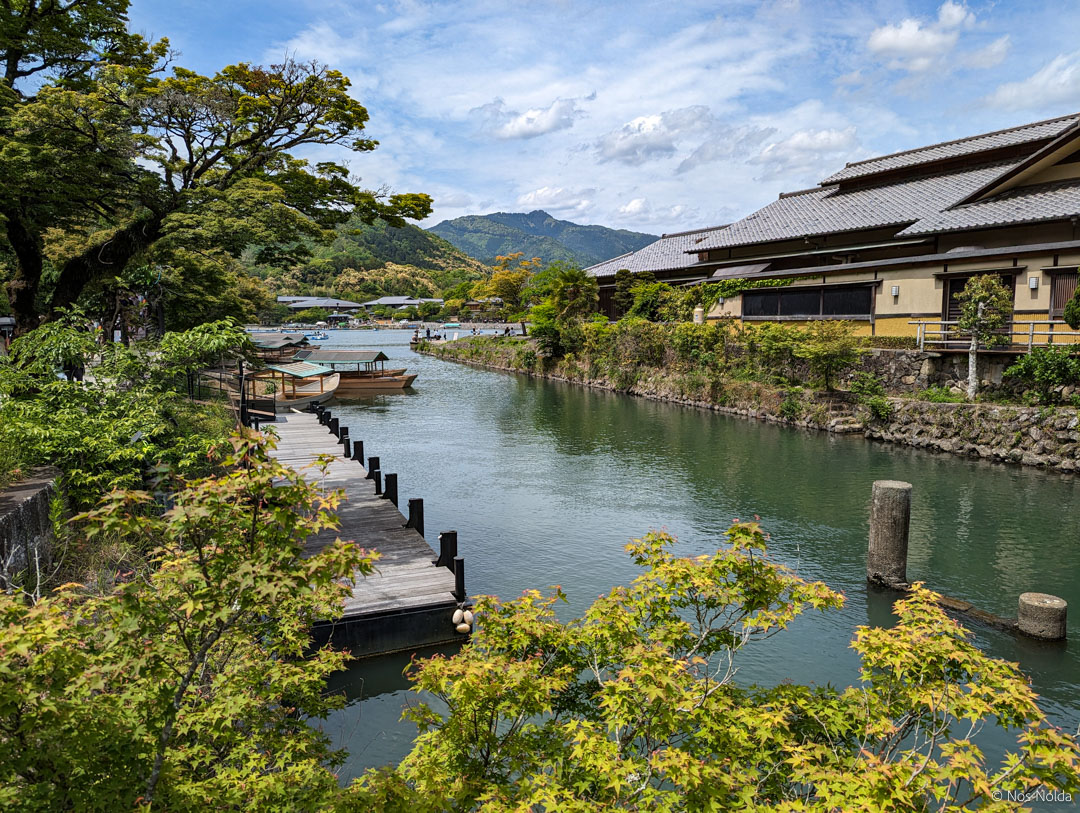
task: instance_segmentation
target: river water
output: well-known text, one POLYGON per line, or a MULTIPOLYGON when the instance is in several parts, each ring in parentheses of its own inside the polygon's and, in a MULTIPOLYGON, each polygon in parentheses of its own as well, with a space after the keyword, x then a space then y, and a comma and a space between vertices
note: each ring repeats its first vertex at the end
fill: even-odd
MULTIPOLYGON (((1030 590, 1056 594, 1080 609, 1080 478, 979 461, 769 424, 568 385, 473 368, 417 355, 408 348, 409 331, 331 331, 326 348, 378 347, 419 375, 412 392, 379 395, 332 408, 370 455, 380 455, 383 472, 398 472, 402 506, 409 497, 424 497, 427 537, 433 542, 441 530, 457 530, 470 593, 514 597, 526 589, 561 584, 575 614, 603 592, 638 575, 623 550, 627 540, 661 527, 678 536, 680 554, 706 553, 720 546, 731 519, 758 516, 772 538, 770 553, 808 579, 820 579, 847 595, 843 611, 802 616, 787 632, 739 655, 740 681, 772 684, 787 679, 805 683, 848 685, 858 680, 858 659, 848 647, 856 625, 890 623, 891 597, 867 591, 865 573, 869 496, 874 479, 898 479, 914 484, 908 578, 997 614, 1015 616, 1018 594, 1030 590)), ((338 747, 348 749, 345 777, 399 760, 410 748, 414 730, 398 718, 411 697, 401 673, 410 660, 408 655, 359 661, 333 681, 332 688, 346 692, 349 705, 322 725, 338 747)), ((1073 621, 1068 644, 1045 644, 971 624, 976 642, 989 653, 1020 663, 1054 722, 1075 731, 1080 720, 1080 619, 1073 621)))

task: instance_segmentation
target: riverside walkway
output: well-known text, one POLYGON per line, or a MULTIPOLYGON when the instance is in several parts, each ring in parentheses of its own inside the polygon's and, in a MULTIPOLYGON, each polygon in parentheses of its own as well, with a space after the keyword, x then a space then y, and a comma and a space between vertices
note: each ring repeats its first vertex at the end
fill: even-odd
POLYGON ((330 639, 350 647, 358 657, 464 640, 466 636, 456 631, 452 618, 460 602, 454 591, 457 585, 463 589, 463 564, 461 584, 456 584, 453 558, 444 566, 435 564, 435 554, 418 528, 406 527, 405 519, 391 499, 376 494, 375 482, 359 461, 347 459, 338 438, 312 413, 293 412, 278 416, 273 428, 280 437, 274 456, 282 463, 300 471, 319 455, 335 455, 324 476, 316 467, 304 471, 306 478, 327 490, 344 489, 346 497, 338 509, 340 528, 321 532, 308 540, 306 547, 313 554, 340 538, 378 552, 377 572, 357 580, 351 596, 345 600, 340 618, 316 625, 315 636, 319 644, 330 639))

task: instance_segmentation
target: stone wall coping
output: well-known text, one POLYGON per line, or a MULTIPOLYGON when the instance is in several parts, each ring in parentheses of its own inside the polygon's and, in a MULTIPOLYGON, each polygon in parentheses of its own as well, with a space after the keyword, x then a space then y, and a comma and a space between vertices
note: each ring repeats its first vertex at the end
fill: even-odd
POLYGON ((28 477, 22 479, 0 491, 0 517, 30 498, 43 488, 51 486, 62 474, 58 468, 46 466, 30 469, 28 477))

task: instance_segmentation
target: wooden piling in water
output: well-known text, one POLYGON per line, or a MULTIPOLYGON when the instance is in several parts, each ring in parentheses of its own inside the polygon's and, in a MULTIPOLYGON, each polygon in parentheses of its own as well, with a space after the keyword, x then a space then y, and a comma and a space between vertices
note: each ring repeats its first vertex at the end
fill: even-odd
POLYGON ((465 585, 464 558, 460 556, 456 556, 453 560, 453 567, 455 582, 454 596, 460 602, 465 601, 467 594, 465 590, 465 585))
POLYGON ((454 565, 454 560, 458 554, 458 540, 456 531, 444 531, 439 534, 439 556, 432 561, 436 566, 445 567, 452 569, 454 565))
POLYGON ((911 484, 899 481, 881 480, 873 483, 871 505, 869 540, 867 559, 867 579, 876 584, 889 587, 907 587, 906 569, 910 523, 911 484))
POLYGON ((382 472, 377 469, 370 473, 374 482, 374 492, 376 496, 381 496, 383 492, 382 483, 382 472))
POLYGON ((383 498, 388 499, 393 505, 398 506, 398 475, 395 473, 387 473, 385 476, 383 498))
POLYGON ((364 458, 364 444, 362 440, 358 440, 353 443, 353 448, 352 459, 363 464, 364 458))
POLYGON ((372 456, 368 458, 367 472, 366 479, 373 479, 373 471, 380 469, 380 458, 377 456, 372 456))

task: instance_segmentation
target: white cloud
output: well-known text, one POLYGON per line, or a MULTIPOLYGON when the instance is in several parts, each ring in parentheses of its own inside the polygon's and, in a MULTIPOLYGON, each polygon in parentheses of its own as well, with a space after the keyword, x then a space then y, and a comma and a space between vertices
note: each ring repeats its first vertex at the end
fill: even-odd
POLYGON ((693 106, 635 118, 621 127, 602 136, 595 144, 597 158, 602 162, 615 161, 634 166, 639 166, 647 162, 673 155, 677 148, 677 141, 708 130, 715 121, 707 105, 693 106))
POLYGON ((623 215, 627 215, 632 217, 636 217, 649 211, 649 207, 646 198, 642 197, 633 199, 624 205, 618 208, 618 212, 623 215))
POLYGON ((595 193, 595 189, 574 190, 562 187, 556 187, 544 186, 518 196, 516 200, 517 205, 533 209, 542 209, 552 214, 573 215, 580 215, 589 211, 593 206, 592 197, 595 193))
POLYGON ((701 144, 677 166, 676 172, 681 174, 697 168, 703 165, 720 161, 746 158, 765 140, 776 133, 776 129, 772 127, 745 126, 741 127, 722 127, 701 144))
POLYGON ((1075 107, 1080 101, 1080 51, 1058 55, 1042 68, 1025 79, 1000 85, 995 91, 986 97, 985 102, 991 106, 1008 110, 1035 109, 1061 105, 1075 107))
POLYGON ((501 138, 530 138, 573 126, 574 118, 581 113, 572 99, 556 99, 546 108, 534 108, 520 114, 513 115, 509 120, 495 130, 495 134, 501 138))
POLYGON ((937 20, 929 22, 908 18, 895 25, 884 25, 871 32, 867 44, 870 53, 886 60, 887 67, 912 73, 924 73, 943 62, 957 45, 961 28, 969 28, 975 24, 975 17, 965 6, 948 0, 939 9, 937 20))
POLYGON ((974 51, 966 55, 963 61, 966 66, 978 69, 988 69, 996 66, 1004 61, 1011 47, 1010 35, 1004 35, 982 48, 974 51))
POLYGON ((859 148, 855 126, 850 126, 843 129, 805 129, 794 132, 785 139, 769 144, 751 159, 750 163, 764 167, 764 178, 803 176, 819 177, 824 175, 842 159, 855 153, 859 148))

